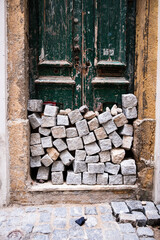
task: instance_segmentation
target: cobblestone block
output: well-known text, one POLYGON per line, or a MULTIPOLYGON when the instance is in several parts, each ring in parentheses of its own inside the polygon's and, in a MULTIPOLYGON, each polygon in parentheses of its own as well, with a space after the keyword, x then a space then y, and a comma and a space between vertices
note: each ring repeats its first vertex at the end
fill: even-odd
POLYGON ((67 214, 67 210, 66 207, 56 207, 55 209, 54 216, 57 217, 62 218, 66 218, 67 214))
POLYGON ((137 175, 132 175, 130 176, 123 176, 123 183, 126 185, 134 185, 135 184, 137 179, 136 176, 137 175))
POLYGON ((121 171, 122 175, 136 175, 136 167, 135 160, 131 159, 126 159, 128 160, 123 160, 120 165, 121 165, 121 171))
POLYGON ((33 156, 40 156, 45 154, 44 150, 41 144, 37 144, 37 145, 30 146, 31 154, 33 156))
POLYGON ((57 229, 53 230, 53 238, 51 239, 56 240, 63 240, 61 239, 65 240, 68 240, 69 232, 66 230, 60 230, 57 229))
POLYGON ((52 165, 51 171, 54 172, 63 172, 65 169, 65 167, 63 163, 61 162, 63 161, 54 161, 52 165))
POLYGON ((113 120, 117 127, 120 127, 125 126, 123 125, 128 123, 128 121, 126 117, 123 113, 121 113, 119 114, 114 117, 113 116, 113 120))
POLYGON ((123 136, 123 141, 122 148, 124 148, 126 150, 130 150, 132 145, 133 139, 133 137, 129 136, 123 136))
MULTIPOLYGON (((118 239, 119 240, 124 240, 122 235, 119 230, 120 229, 107 229, 107 231, 105 231, 105 239, 114 240, 118 239)), ((129 239, 132 240, 134 239, 129 239)))
POLYGON ((42 120, 41 127, 46 128, 52 127, 56 126, 56 117, 54 117, 42 116, 42 120))
POLYGON ((52 172, 51 174, 51 178, 52 184, 56 185, 60 185, 63 184, 63 173, 61 172, 52 172))
POLYGON ((100 185, 107 185, 108 183, 108 173, 104 173, 102 174, 97 174, 97 184, 100 185))
POLYGON ((74 138, 67 138, 66 140, 68 147, 69 151, 80 150, 78 149, 83 149, 83 143, 81 138, 80 137, 76 137, 74 138))
POLYGON ((95 136, 93 132, 89 133, 88 135, 84 136, 83 135, 83 140, 84 144, 89 144, 95 142, 96 140, 95 136))
POLYGON ((38 133, 32 133, 30 139, 30 145, 34 145, 42 143, 41 142, 40 134, 38 133))
POLYGON ((64 229, 66 226, 66 219, 64 218, 54 218, 53 225, 56 229, 57 228, 64 229))
POLYGON ((154 203, 150 201, 145 201, 145 205, 143 207, 145 211, 156 211, 157 213, 157 209, 154 203))
POLYGON ((81 173, 75 173, 72 171, 67 171, 67 174, 66 183, 70 185, 80 185, 81 183, 81 173))
POLYGON ((144 209, 142 205, 141 201, 137 200, 126 200, 126 203, 131 212, 133 211, 137 211, 144 212, 144 209))
POLYGON ((133 119, 137 118, 137 111, 136 107, 132 107, 134 108, 123 108, 123 111, 127 119, 133 119))
POLYGON ((111 141, 115 147, 116 148, 120 147, 123 143, 122 139, 116 131, 115 131, 110 134, 109 135, 109 139, 110 137, 111 141))
POLYGON ((109 203, 105 203, 105 205, 101 205, 99 206, 99 210, 101 214, 112 213, 112 211, 111 207, 109 203))
POLYGON ((67 128, 66 131, 67 138, 71 138, 76 137, 78 136, 77 129, 74 127, 70 127, 72 128, 67 128))
POLYGON ((69 126, 69 121, 68 116, 62 115, 57 115, 57 125, 62 126, 69 126))
POLYGON ((84 105, 80 107, 79 110, 82 114, 84 114, 89 111, 88 106, 86 105, 84 105))
POLYGON ((94 132, 97 139, 98 140, 104 139, 107 138, 107 135, 103 127, 101 127, 96 129, 95 128, 94 132))
POLYGON ((85 146, 86 153, 89 155, 93 155, 100 152, 100 149, 96 142, 86 145, 85 146))
POLYGON ((60 158, 62 161, 64 165, 68 166, 73 162, 74 158, 68 151, 69 150, 65 150, 60 153, 60 158))
POLYGON ((92 119, 93 120, 88 121, 88 125, 91 132, 92 131, 98 128, 99 128, 99 123, 97 118, 96 117, 92 119))
POLYGON ((116 175, 117 175, 120 169, 120 165, 116 164, 112 164, 111 162, 106 162, 105 165, 105 170, 104 171, 111 174, 116 175))
POLYGON ((133 134, 133 126, 130 124, 125 124, 122 128, 119 133, 122 135, 128 136, 132 136, 133 134))
POLYGON ((45 116, 56 117, 58 113, 59 107, 55 106, 45 105, 44 112, 44 114, 45 116))
POLYGON ((51 127, 51 131, 54 138, 65 138, 66 136, 66 131, 64 126, 56 126, 52 128, 51 127))
POLYGON ((70 110, 72 109, 68 108, 64 110, 61 109, 59 112, 59 115, 67 115, 72 111, 70 110))
POLYGON ((124 234, 123 236, 123 240, 139 240, 139 239, 136 233, 130 233, 128 234, 124 234))
POLYGON ((75 153, 75 161, 84 161, 86 157, 86 151, 84 150, 76 150, 75 153))
POLYGON ((88 163, 88 172, 91 173, 104 173, 104 167, 105 169, 104 163, 88 163))
POLYGON ((107 111, 102 113, 98 116, 99 123, 102 124, 106 123, 107 122, 112 119, 111 113, 107 111))
POLYGON ((79 110, 77 109, 73 111, 72 111, 68 114, 71 124, 75 124, 78 120, 79 121, 83 119, 83 117, 79 110))
POLYGON ((71 207, 70 210, 70 216, 75 217, 79 217, 77 216, 81 217, 83 215, 82 208, 83 207, 71 207))
POLYGON ((49 224, 42 224, 44 225, 39 225, 34 227, 33 232, 36 233, 41 233, 46 234, 51 233, 51 228, 49 224))
POLYGON ((136 211, 132 211, 132 213, 135 217, 136 218, 136 222, 137 226, 141 227, 146 226, 147 220, 146 216, 141 212, 136 211))
POLYGON ((95 156, 87 156, 86 159, 86 163, 95 163, 99 162, 99 156, 97 155, 93 155, 95 156))
POLYGON ((113 211, 114 216, 116 217, 121 213, 129 213, 130 212, 125 202, 111 202, 111 206, 113 211))
POLYGON ((85 214, 86 215, 98 215, 97 212, 97 210, 95 206, 87 206, 87 208, 86 206, 84 210, 85 214))
POLYGON ((147 211, 149 210, 145 211, 145 214, 147 218, 147 224, 153 226, 160 225, 160 216, 157 211, 147 211))
POLYGON ((53 146, 52 141, 52 137, 50 136, 46 137, 41 138, 41 143, 43 148, 51 148, 53 146))
POLYGON ((73 167, 74 173, 79 173, 88 171, 87 170, 87 166, 85 162, 83 161, 74 161, 73 163, 73 167))
POLYGON ((100 229, 88 229, 86 230, 87 234, 88 240, 98 240, 103 239, 102 230, 100 229))
POLYGON ((137 105, 137 99, 135 95, 133 94, 122 94, 122 107, 126 108, 130 108, 138 106, 137 105))
POLYGON ((38 113, 34 113, 30 115, 28 115, 28 117, 29 121, 32 128, 34 129, 38 128, 41 124, 42 123, 42 119, 40 117, 38 113))
POLYGON ((56 160, 57 160, 59 156, 59 152, 54 148, 47 148, 46 150, 51 159, 55 161, 56 160))
POLYGON ((110 151, 103 151, 99 153, 100 161, 100 162, 104 163, 110 161, 110 151))
POLYGON ((138 227, 137 230, 138 237, 154 237, 154 233, 152 229, 148 227, 138 227))
POLYGON ((133 228, 133 226, 129 223, 121 223, 120 225, 119 223, 120 231, 123 233, 127 233, 125 234, 131 233, 135 233, 135 228, 133 228))
POLYGON ((89 134, 89 130, 88 127, 87 122, 84 118, 83 120, 76 122, 76 126, 79 136, 81 137, 86 135, 89 134))
POLYGON ((43 108, 43 101, 41 100, 35 99, 31 99, 29 100, 28 101, 27 110, 33 112, 42 112, 43 108))
POLYGON ((74 240, 76 237, 76 240, 79 238, 84 237, 84 232, 83 228, 79 227, 81 226, 77 226, 75 227, 71 227, 69 230, 69 235, 71 238, 72 236, 74 240))
POLYGON ((120 174, 116 174, 118 175, 109 175, 109 184, 112 185, 119 185, 123 184, 122 177, 122 175, 120 174))
POLYGON ((41 156, 36 156, 34 157, 30 157, 30 166, 31 168, 40 167, 41 165, 41 156))
POLYGON ((109 139, 101 139, 103 140, 99 140, 99 145, 102 151, 111 150, 112 148, 111 140, 109 139))
POLYGON ((55 139, 57 140, 53 141, 53 145, 56 147, 59 152, 61 152, 67 149, 67 146, 65 142, 61 139, 55 139))
POLYGON ((39 133, 44 136, 49 136, 51 132, 51 130, 47 128, 39 127, 39 133))
POLYGON ((53 161, 49 155, 47 153, 41 160, 41 161, 45 167, 49 167, 53 162, 53 161))
POLYGON ((115 149, 113 149, 111 150, 111 154, 112 162, 116 164, 120 164, 123 159, 124 159, 125 155, 125 150, 123 149, 119 149, 121 148, 117 149, 119 148, 115 149))
POLYGON ((109 134, 117 130, 117 128, 113 120, 109 120, 109 121, 103 124, 102 124, 104 128, 107 133, 108 134, 109 134))
POLYGON ((38 170, 36 179, 39 180, 48 180, 49 176, 49 167, 40 166, 42 167, 38 168, 38 170))
POLYGON ((97 224, 98 223, 96 218, 92 216, 88 217, 85 223, 86 226, 90 228, 95 227, 97 224))
POLYGON ((84 117, 86 120, 90 120, 94 118, 95 116, 96 118, 96 116, 95 112, 92 111, 88 111, 84 116, 84 117))
POLYGON ((131 223, 133 227, 134 226, 135 228, 136 224, 136 219, 135 215, 126 213, 120 213, 119 216, 119 222, 122 223, 131 223))
POLYGON ((83 172, 83 176, 82 180, 83 184, 89 185, 93 185, 96 184, 96 174, 92 174, 87 172, 83 172))

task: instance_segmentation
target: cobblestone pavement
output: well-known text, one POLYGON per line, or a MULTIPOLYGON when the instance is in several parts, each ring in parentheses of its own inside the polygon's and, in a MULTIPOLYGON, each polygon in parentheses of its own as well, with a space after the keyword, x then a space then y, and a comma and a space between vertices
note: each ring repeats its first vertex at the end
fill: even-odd
POLYGON ((59 205, 54 206, 50 205, 38 206, 17 207, 17 206, 0 209, 0 240, 21 240, 76 240, 138 240, 160 240, 160 231, 158 227, 155 228, 152 226, 160 224, 160 217, 159 212, 160 206, 156 206, 151 202, 127 201, 125 202, 115 202, 97 205, 59 205), (87 220, 83 226, 80 226, 74 221, 83 216, 87 220), (154 234, 154 229, 156 230, 154 234))

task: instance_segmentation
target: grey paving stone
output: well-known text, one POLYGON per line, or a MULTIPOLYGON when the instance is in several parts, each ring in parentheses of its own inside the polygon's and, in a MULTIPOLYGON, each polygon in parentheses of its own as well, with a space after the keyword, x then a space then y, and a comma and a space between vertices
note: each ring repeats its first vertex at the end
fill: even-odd
POLYGON ((123 144, 123 140, 122 139, 116 131, 113 132, 109 134, 109 138, 111 139, 112 143, 116 149, 117 148, 119 147, 123 144))
POLYGON ((54 218, 53 222, 53 226, 56 228, 61 228, 62 229, 66 227, 66 219, 64 218, 54 218))
POLYGON ((97 210, 95 206, 89 206, 85 207, 85 215, 97 215, 97 210))
POLYGON ((112 213, 112 210, 110 204, 107 203, 103 206, 98 206, 99 210, 101 214, 112 213))
POLYGON ((70 112, 68 115, 71 123, 74 124, 78 121, 81 121, 79 120, 83 119, 83 117, 79 110, 77 109, 75 110, 70 112))
POLYGON ((133 159, 126 159, 128 160, 124 160, 120 163, 121 167, 121 171, 122 175, 136 175, 136 167, 135 160, 133 159))
POLYGON ((102 124, 107 122, 112 119, 111 113, 106 111, 106 112, 101 113, 98 117, 99 123, 102 124))
POLYGON ((132 136, 133 134, 133 125, 129 124, 125 124, 119 132, 121 135, 128 136, 132 136))
POLYGON ((32 239, 35 240, 49 240, 49 236, 48 235, 36 234, 35 237, 34 235, 32 239))
POLYGON ((104 163, 88 163, 88 172, 92 174, 97 173, 104 173, 104 169, 105 169, 104 163))
POLYGON ((42 123, 42 119, 40 117, 38 113, 34 113, 30 115, 28 115, 28 118, 30 122, 30 124, 34 130, 35 129, 38 128, 41 124, 42 123))
POLYGON ((68 116, 64 115, 57 115, 57 125, 66 126, 70 125, 69 124, 69 121, 68 116))
POLYGON ((118 175, 109 175, 109 184, 112 185, 121 185, 123 183, 122 180, 122 175, 120 174, 116 174, 118 175))
POLYGON ((50 136, 46 137, 41 138, 41 143, 43 148, 51 148, 53 146, 52 141, 52 137, 50 136))
POLYGON ((79 110, 80 112, 84 114, 85 113, 89 111, 89 109, 87 105, 84 105, 80 107, 79 110))
POLYGON ((48 128, 56 126, 56 117, 54 117, 42 116, 42 122, 41 127, 46 128, 48 128))
POLYGON ((102 230, 100 229, 86 229, 86 233, 87 233, 88 240, 104 240, 102 233, 102 230))
POLYGON ((139 238, 139 240, 155 240, 155 238, 146 237, 148 238, 144 237, 141 237, 143 238, 139 238))
POLYGON ((96 140, 95 136, 93 132, 91 132, 87 135, 82 137, 83 139, 84 144, 89 144, 96 141, 96 140))
POLYGON ((84 150, 76 150, 75 153, 75 161, 84 161, 86 157, 86 151, 84 150))
POLYGON ((123 235, 123 240, 139 240, 139 239, 136 233, 128 233, 123 235))
POLYGON ((85 223, 86 226, 90 228, 95 227, 97 224, 98 223, 96 217, 90 216, 91 217, 87 217, 87 219, 85 223))
POLYGON ((137 200, 127 200, 125 201, 127 205, 131 212, 132 211, 137 211, 144 212, 144 209, 142 205, 141 201, 137 200))
POLYGON ((101 215, 101 221, 104 223, 110 221, 115 221, 115 219, 112 214, 113 213, 107 213, 103 215, 101 215))
MULTIPOLYGON (((108 240, 123 240, 123 236, 122 236, 121 232, 116 229, 107 229, 107 231, 105 231, 105 239, 108 240)), ((129 237, 128 240, 130 240, 129 237)))
POLYGON ((53 185, 60 185, 64 183, 63 178, 63 172, 52 172, 51 175, 51 180, 53 185))
POLYGON ((59 156, 59 152, 54 148, 47 148, 46 150, 48 154, 52 159, 52 160, 56 161, 57 160, 59 156))
POLYGON ((74 161, 73 163, 73 167, 74 173, 79 173, 88 171, 87 170, 87 164, 83 161, 74 161))
POLYGON ((74 127, 70 128, 67 128, 66 131, 67 138, 78 137, 77 129, 74 127))
POLYGON ((135 107, 131 108, 123 108, 123 111, 127 119, 132 119, 137 118, 137 108, 135 107))
POLYGON ((30 206, 32 207, 27 207, 25 208, 25 212, 34 212, 38 209, 37 208, 33 206, 34 207, 30 206))
POLYGON ((25 217, 22 218, 21 224, 24 224, 22 225, 27 224, 35 224, 35 223, 37 220, 37 213, 35 212, 30 212, 26 214, 25 217))
POLYGON ((131 108, 137 106, 137 99, 135 95, 130 93, 128 94, 122 94, 122 106, 126 108, 130 107, 131 108))
POLYGON ((82 176, 82 180, 83 184, 92 185, 96 184, 96 174, 88 173, 89 172, 84 172, 82 176))
POLYGON ((103 151, 99 153, 100 161, 101 162, 105 163, 106 162, 110 161, 111 157, 110 155, 110 151, 103 151))
POLYGON ((54 230, 53 231, 53 235, 51 239, 54 240, 68 240, 69 232, 66 230, 60 230, 56 229, 54 230))
POLYGON ((135 233, 135 228, 133 228, 133 226, 129 223, 122 223, 120 224, 119 225, 120 229, 122 233, 135 233))
POLYGON ((44 224, 42 225, 34 226, 33 233, 40 233, 47 234, 52 232, 51 228, 49 224, 44 224))
POLYGON ((136 219, 135 215, 126 213, 121 213, 120 212, 119 217, 118 219, 120 223, 131 223, 135 228, 136 224, 136 219))
POLYGON ((142 227, 142 226, 146 226, 147 220, 146 216, 141 212, 136 211, 132 211, 132 213, 135 217, 136 218, 136 222, 137 226, 142 227))
POLYGON ((31 154, 33 157, 36 156, 40 156, 45 154, 44 149, 43 149, 41 144, 37 144, 37 145, 30 146, 31 154))
POLYGON ((59 152, 61 152, 67 149, 67 146, 65 142, 61 139, 55 139, 57 140, 53 141, 53 145, 56 147, 59 152))
POLYGON ((55 217, 59 217, 64 218, 66 217, 67 211, 65 207, 56 207, 54 213, 55 217))
POLYGON ((83 145, 82 138, 78 137, 74 137, 76 138, 67 138, 66 140, 68 147, 69 151, 80 150, 78 149, 83 149, 83 145))
POLYGON ((70 185, 77 185, 81 184, 82 180, 81 177, 81 173, 75 173, 72 171, 67 171, 67 174, 66 183, 70 185))
POLYGON ((49 212, 43 212, 41 213, 40 214, 40 220, 38 221, 43 222, 50 222, 51 218, 51 213, 49 212))
POLYGON ((126 185, 134 185, 135 184, 137 179, 136 175, 133 175, 129 176, 123 176, 123 183, 126 185))
POLYGON ((147 218, 147 224, 153 226, 159 225, 160 223, 160 216, 157 211, 145 211, 145 214, 147 218))
POLYGON ((51 129, 47 128, 39 127, 39 133, 44 136, 49 136, 51 132, 51 129))
POLYGON ((74 158, 70 153, 68 150, 63 150, 65 151, 62 151, 60 155, 60 159, 61 159, 64 165, 68 166, 73 162, 74 158))
POLYGON ((38 133, 31 133, 30 138, 30 145, 34 145, 42 143, 41 142, 40 134, 38 133))
POLYGON ((109 139, 101 139, 103 140, 99 140, 99 145, 102 151, 111 150, 112 148, 111 140, 109 139))
POLYGON ((115 124, 113 120, 109 120, 109 121, 103 124, 102 124, 104 128, 107 133, 108 134, 109 134, 117 130, 117 126, 115 124))
POLYGON ((83 119, 83 120, 76 122, 76 126, 79 136, 81 137, 86 135, 89 134, 88 124, 87 123, 86 119, 83 119))
POLYGON ((62 162, 63 161, 54 161, 52 165, 51 171, 56 172, 60 172, 65 170, 65 166, 64 165, 62 162))
POLYGON ((111 202, 111 208, 112 206, 114 216, 120 215, 118 214, 123 212, 124 213, 129 213, 129 210, 125 202, 111 202))
POLYGON ((49 176, 49 167, 47 167, 41 166, 38 170, 36 179, 39 180, 48 180, 49 176))
POLYGON ((105 185, 108 184, 108 173, 104 173, 102 174, 97 174, 97 184, 101 185, 105 185))
POLYGON ((145 205, 143 205, 145 211, 157 211, 157 209, 154 203, 150 201, 145 201, 145 205))
POLYGON ((121 166, 117 164, 113 164, 110 162, 106 162, 105 165, 105 170, 104 171, 111 174, 116 175, 118 174, 120 167, 121 166))
POLYGON ((28 102, 27 106, 27 110, 33 112, 42 112, 43 108, 43 101, 42 100, 34 99, 29 99, 28 102))
POLYGON ((99 162, 99 155, 95 155, 93 156, 87 156, 86 159, 86 163, 94 163, 99 162))
POLYGON ((82 216, 82 207, 71 207, 70 210, 70 215, 74 217, 78 216, 82 216))
POLYGON ((27 224, 23 226, 22 227, 22 231, 28 234, 31 233, 34 227, 34 225, 32 224, 27 224))
POLYGON ((96 142, 89 144, 85 145, 85 149, 88 155, 93 155, 100 152, 100 149, 97 143, 96 142))
POLYGON ((154 237, 154 233, 152 229, 148 227, 138 227, 137 229, 137 233, 139 237, 154 237))
POLYGON ((31 168, 40 167, 42 165, 41 162, 41 156, 37 156, 33 157, 30 157, 30 166, 31 168))
POLYGON ((69 237, 77 237, 75 238, 80 237, 84 237, 84 229, 82 228, 80 228, 76 226, 77 227, 71 227, 69 230, 69 237))
POLYGON ((60 107, 55 106, 45 105, 44 114, 45 116, 49 116, 54 117, 52 116, 57 116, 59 108, 60 107))

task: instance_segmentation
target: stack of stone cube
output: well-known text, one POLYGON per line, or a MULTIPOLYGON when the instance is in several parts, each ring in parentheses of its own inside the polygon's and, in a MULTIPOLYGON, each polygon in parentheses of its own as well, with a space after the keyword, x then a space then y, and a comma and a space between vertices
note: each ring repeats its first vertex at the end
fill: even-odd
POLYGON ((73 185, 83 184, 88 185, 127 184, 135 184, 136 180, 136 167, 135 160, 133 159, 131 150, 133 139, 133 121, 137 116, 137 100, 134 94, 122 94, 122 109, 114 105, 111 110, 107 107, 105 112, 101 113, 90 111, 86 105, 72 111, 71 109, 61 110, 56 106, 49 105, 43 105, 43 101, 33 99, 28 101, 29 120, 31 127, 30 150, 31 151, 30 164, 30 168, 38 168, 36 179, 39 181, 48 181, 50 177, 53 184, 59 185, 64 183, 64 176, 66 176, 66 184, 73 185))

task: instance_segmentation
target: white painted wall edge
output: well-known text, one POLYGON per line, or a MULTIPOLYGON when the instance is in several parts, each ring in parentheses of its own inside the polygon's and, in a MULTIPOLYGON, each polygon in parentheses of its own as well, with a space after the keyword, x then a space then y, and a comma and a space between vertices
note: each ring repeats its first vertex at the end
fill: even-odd
POLYGON ((155 152, 154 156, 155 160, 155 167, 154 182, 154 186, 153 197, 155 204, 160 203, 160 0, 158 2, 158 46, 157 65, 157 77, 156 96, 156 124, 155 143, 155 152))
POLYGON ((6 16, 6 1, 4 0, 0 0, 0 17, 1 15, 0 27, 1 31, 0 36, 0 206, 6 205, 8 203, 9 193, 9 169, 8 165, 9 165, 8 155, 8 151, 7 122, 7 66, 6 62, 7 56, 7 40, 6 42, 7 36, 6 32, 7 33, 6 29, 7 25, 6 16))

